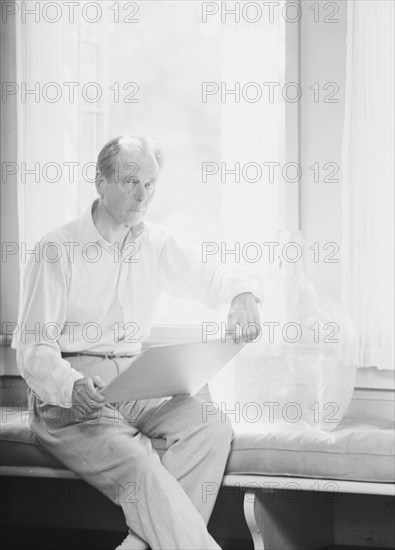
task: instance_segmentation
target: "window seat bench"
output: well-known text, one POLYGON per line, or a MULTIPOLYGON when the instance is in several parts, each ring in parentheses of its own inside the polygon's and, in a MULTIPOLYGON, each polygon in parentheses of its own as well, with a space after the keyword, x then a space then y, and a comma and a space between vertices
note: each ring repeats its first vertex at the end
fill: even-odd
MULTIPOLYGON (((243 499, 244 516, 252 537, 255 549, 297 549, 322 548, 333 544, 335 508, 345 504, 340 502, 342 495, 363 495, 384 498, 386 510, 394 512, 395 480, 395 460, 394 423, 386 420, 345 418, 333 431, 273 431, 256 434, 238 434, 234 439, 221 489, 208 482, 202 488, 202 498, 217 498, 220 489, 229 495, 239 493, 243 499)), ((26 385, 18 376, 2 376, 1 380, 2 392, 1 422, 0 473, 6 482, 2 497, 6 499, 7 513, 12 523, 13 514, 18 515, 23 495, 14 483, 18 477, 27 480, 67 481, 85 485, 74 473, 66 469, 39 444, 29 426, 29 413, 26 409, 26 385)), ((122 528, 122 514, 115 515, 103 513, 103 522, 109 521, 109 528, 122 528)), ((153 439, 153 445, 159 454, 166 452, 165 441, 153 439)), ((388 548, 395 546, 394 533, 387 529, 388 548)), ((47 499, 41 499, 36 506, 55 506, 47 499)))

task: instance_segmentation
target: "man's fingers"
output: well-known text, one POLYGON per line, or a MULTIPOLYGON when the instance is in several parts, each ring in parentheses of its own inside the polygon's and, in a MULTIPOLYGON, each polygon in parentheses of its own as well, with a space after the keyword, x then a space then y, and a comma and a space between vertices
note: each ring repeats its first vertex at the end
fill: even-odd
POLYGON ((233 313, 229 313, 227 322, 226 327, 226 331, 229 337, 230 335, 235 343, 239 343, 241 339, 241 330, 240 323, 238 322, 236 317, 231 314, 233 313))
POLYGON ((262 329, 261 329, 259 312, 256 314, 252 314, 247 317, 245 327, 243 331, 243 336, 245 341, 250 342, 256 340, 260 336, 262 329))
POLYGON ((95 387, 94 386, 94 382, 92 378, 88 378, 85 386, 86 390, 86 393, 90 400, 98 403, 102 403, 105 401, 105 397, 99 393, 95 387))
POLYGON ((103 407, 103 403, 99 403, 96 401, 88 401, 85 405, 87 409, 88 410, 92 412, 92 411, 96 411, 101 409, 103 407))
POLYGON ((250 342, 258 338, 261 333, 260 320, 260 316, 255 297, 250 293, 243 293, 238 295, 233 299, 228 316, 228 324, 229 330, 233 330, 239 323, 239 331, 232 334, 233 339, 237 343, 241 341, 250 342))
POLYGON ((246 328, 243 332, 243 336, 245 340, 245 341, 249 342, 253 341, 258 338, 259 334, 260 336, 261 330, 260 326, 256 321, 252 321, 248 323, 247 322, 246 328))
POLYGON ((99 390, 103 390, 106 386, 105 382, 98 376, 93 376, 90 378, 92 378, 95 388, 96 386, 99 390))
POLYGON ((256 325, 257 329, 257 335, 256 337, 260 336, 262 333, 262 329, 260 317, 259 312, 257 312, 257 313, 254 317, 254 321, 256 325))
POLYGON ((99 418, 100 412, 102 407, 95 403, 92 409, 89 404, 85 404, 83 405, 79 405, 75 407, 75 420, 81 422, 81 421, 90 420, 94 419, 99 418))

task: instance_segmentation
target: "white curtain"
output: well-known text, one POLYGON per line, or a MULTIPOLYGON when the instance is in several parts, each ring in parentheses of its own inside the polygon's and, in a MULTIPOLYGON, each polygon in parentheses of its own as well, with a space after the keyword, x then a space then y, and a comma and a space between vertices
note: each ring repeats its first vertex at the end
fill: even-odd
POLYGON ((63 89, 63 97, 58 102, 50 102, 56 95, 63 82, 79 81, 76 74, 78 47, 78 34, 76 26, 41 21, 37 24, 32 16, 22 23, 21 18, 17 18, 17 67, 18 83, 21 88, 25 83, 27 89, 36 89, 37 99, 32 94, 28 94, 24 102, 22 95, 17 107, 18 135, 18 164, 19 168, 18 189, 18 214, 20 241, 30 248, 50 229, 65 222, 75 214, 77 201, 76 197, 77 185, 71 183, 67 177, 64 162, 78 162, 77 144, 78 102, 69 103, 63 89), (35 175, 26 172, 33 169, 37 169, 37 181, 35 175), (47 85, 54 82, 54 86, 47 85))
POLYGON ((343 181, 342 193, 343 223, 342 262, 343 266, 342 293, 343 302, 354 318, 359 334, 359 367, 374 367, 381 369, 394 369, 393 346, 394 325, 393 321, 394 247, 394 161, 394 2, 385 0, 361 1, 349 0, 348 8, 345 124, 342 155, 343 181))
MULTIPOLYGON (((94 169, 82 168, 88 160, 94 162, 97 152, 95 139, 81 109, 82 86, 93 79, 91 74, 86 75, 82 69, 81 22, 77 16, 72 24, 64 15, 58 22, 46 21, 42 16, 37 23, 34 16, 28 14, 24 22, 21 17, 16 17, 16 58, 19 99, 17 106, 18 160, 18 219, 20 244, 29 251, 52 228, 65 223, 79 214, 96 194, 93 183, 94 169), (78 83, 74 88, 74 99, 70 94, 71 83, 78 83), (24 88, 36 92, 25 94, 24 88), (86 153, 87 146, 91 154, 86 153)), ((37 2, 24 2, 27 11, 37 10, 37 2)), ((25 263, 22 255, 20 275, 22 280, 25 263)), ((21 14, 21 2, 17 2, 21 14)), ((96 120, 91 127, 96 128, 96 120)))

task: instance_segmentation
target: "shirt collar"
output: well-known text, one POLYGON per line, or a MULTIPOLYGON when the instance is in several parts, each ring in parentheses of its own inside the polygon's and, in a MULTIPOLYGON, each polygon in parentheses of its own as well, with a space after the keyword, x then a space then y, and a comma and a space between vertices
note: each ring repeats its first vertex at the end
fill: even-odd
MULTIPOLYGON (((93 218, 93 210, 97 207, 99 199, 95 199, 88 209, 84 213, 82 217, 83 231, 86 238, 86 242, 97 243, 111 245, 111 243, 108 243, 101 235, 97 229, 94 223, 93 218)), ((140 223, 132 227, 128 235, 127 241, 135 240, 142 234, 146 227, 143 219, 140 223)))

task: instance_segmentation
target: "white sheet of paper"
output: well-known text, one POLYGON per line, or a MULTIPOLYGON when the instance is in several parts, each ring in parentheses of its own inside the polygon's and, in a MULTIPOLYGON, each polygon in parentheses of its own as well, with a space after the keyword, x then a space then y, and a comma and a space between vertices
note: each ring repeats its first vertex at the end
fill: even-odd
POLYGON ((209 341, 205 343, 201 342, 170 345, 159 345, 148 348, 132 361, 131 365, 118 376, 102 391, 107 403, 172 396, 181 394, 194 395, 224 366, 244 347, 245 342, 235 344, 230 337, 223 342, 219 340, 209 341))

